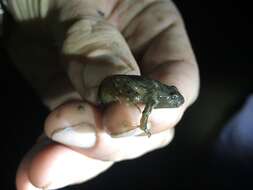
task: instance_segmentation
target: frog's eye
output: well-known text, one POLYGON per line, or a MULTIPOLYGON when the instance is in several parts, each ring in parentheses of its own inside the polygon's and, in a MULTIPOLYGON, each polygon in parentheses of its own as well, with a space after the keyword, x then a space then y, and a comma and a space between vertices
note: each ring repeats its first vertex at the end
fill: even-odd
POLYGON ((172 88, 174 91, 178 91, 177 90, 176 86, 171 86, 169 87, 170 91, 172 88))
POLYGON ((177 94, 173 94, 171 97, 172 100, 174 100, 178 98, 178 95, 177 94))

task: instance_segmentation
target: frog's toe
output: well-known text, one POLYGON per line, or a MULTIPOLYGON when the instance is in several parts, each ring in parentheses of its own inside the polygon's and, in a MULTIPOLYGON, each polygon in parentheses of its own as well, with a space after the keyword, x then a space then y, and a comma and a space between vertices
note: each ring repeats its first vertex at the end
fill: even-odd
POLYGON ((140 126, 140 129, 143 130, 145 134, 149 137, 151 136, 151 133, 147 125, 143 125, 145 126, 140 126))
POLYGON ((151 137, 151 132, 149 130, 145 130, 147 131, 144 131, 147 136, 150 137, 151 137))

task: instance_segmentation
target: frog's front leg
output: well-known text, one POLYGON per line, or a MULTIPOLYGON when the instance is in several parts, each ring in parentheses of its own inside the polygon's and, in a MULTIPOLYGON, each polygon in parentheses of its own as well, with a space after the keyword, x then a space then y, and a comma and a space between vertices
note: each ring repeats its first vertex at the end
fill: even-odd
POLYGON ((155 103, 154 102, 150 103, 146 104, 146 105, 143 112, 142 111, 142 116, 140 122, 140 129, 142 129, 149 138, 151 135, 151 133, 148 128, 147 125, 148 118, 151 113, 151 112, 153 108, 154 106, 155 108, 155 103))

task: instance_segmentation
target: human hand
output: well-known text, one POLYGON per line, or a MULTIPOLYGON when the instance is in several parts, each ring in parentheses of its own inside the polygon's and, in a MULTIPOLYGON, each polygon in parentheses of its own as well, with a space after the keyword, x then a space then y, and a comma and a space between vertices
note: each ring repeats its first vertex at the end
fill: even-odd
MULTIPOLYGON (((84 182, 109 168, 114 162, 138 157, 155 149, 165 146, 172 140, 175 126, 182 116, 187 107, 194 102, 198 94, 199 80, 197 64, 186 33, 182 19, 174 5, 171 1, 156 1, 152 0, 140 1, 95 1, 89 0, 77 1, 60 1, 56 0, 48 7, 48 15, 58 9, 60 14, 49 19, 45 16, 50 30, 43 35, 44 29, 40 26, 45 23, 34 23, 37 29, 20 29, 19 33, 15 35, 12 40, 15 44, 13 59, 19 69, 31 83, 46 104, 52 111, 45 123, 45 133, 47 137, 43 135, 35 146, 25 157, 21 163, 17 173, 17 188, 21 190, 40 189, 44 188, 53 189, 72 184, 84 182), (123 102, 108 106, 104 112, 97 107, 97 89, 102 79, 110 74, 139 74, 141 73, 167 84, 176 86, 185 98, 185 103, 181 107, 174 109, 154 109, 149 118, 149 124, 151 128, 152 137, 139 136, 138 126, 141 114, 136 107, 127 105, 123 102), (28 33, 38 29, 42 29, 42 33, 32 40, 28 33), (30 52, 24 57, 20 50, 26 44, 30 52), (121 133, 124 138, 111 138, 108 133, 121 133), (62 50, 60 57, 61 61, 59 65, 58 50, 62 50), (17 36, 22 35, 22 40, 17 36), (21 44, 19 49, 17 44, 21 44), (18 38, 21 42, 17 43, 18 38)), ((15 14, 17 19, 23 22, 30 17, 21 14, 15 14)), ((12 10, 13 14, 17 11, 12 10)))

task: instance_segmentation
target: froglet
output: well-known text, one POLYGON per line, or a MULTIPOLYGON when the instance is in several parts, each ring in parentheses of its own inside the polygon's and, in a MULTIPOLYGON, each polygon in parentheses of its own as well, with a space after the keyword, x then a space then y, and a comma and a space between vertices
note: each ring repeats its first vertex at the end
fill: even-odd
POLYGON ((147 126, 148 118, 152 110, 152 109, 163 108, 176 108, 180 106, 184 103, 184 98, 175 86, 169 86, 162 83, 156 80, 151 79, 143 76, 133 75, 112 75, 105 78, 100 84, 98 94, 98 98, 101 104, 104 105, 119 101, 119 102, 126 101, 127 103, 135 105, 139 109, 138 104, 142 104, 146 105, 142 113, 139 126, 149 138, 151 134, 147 126))

